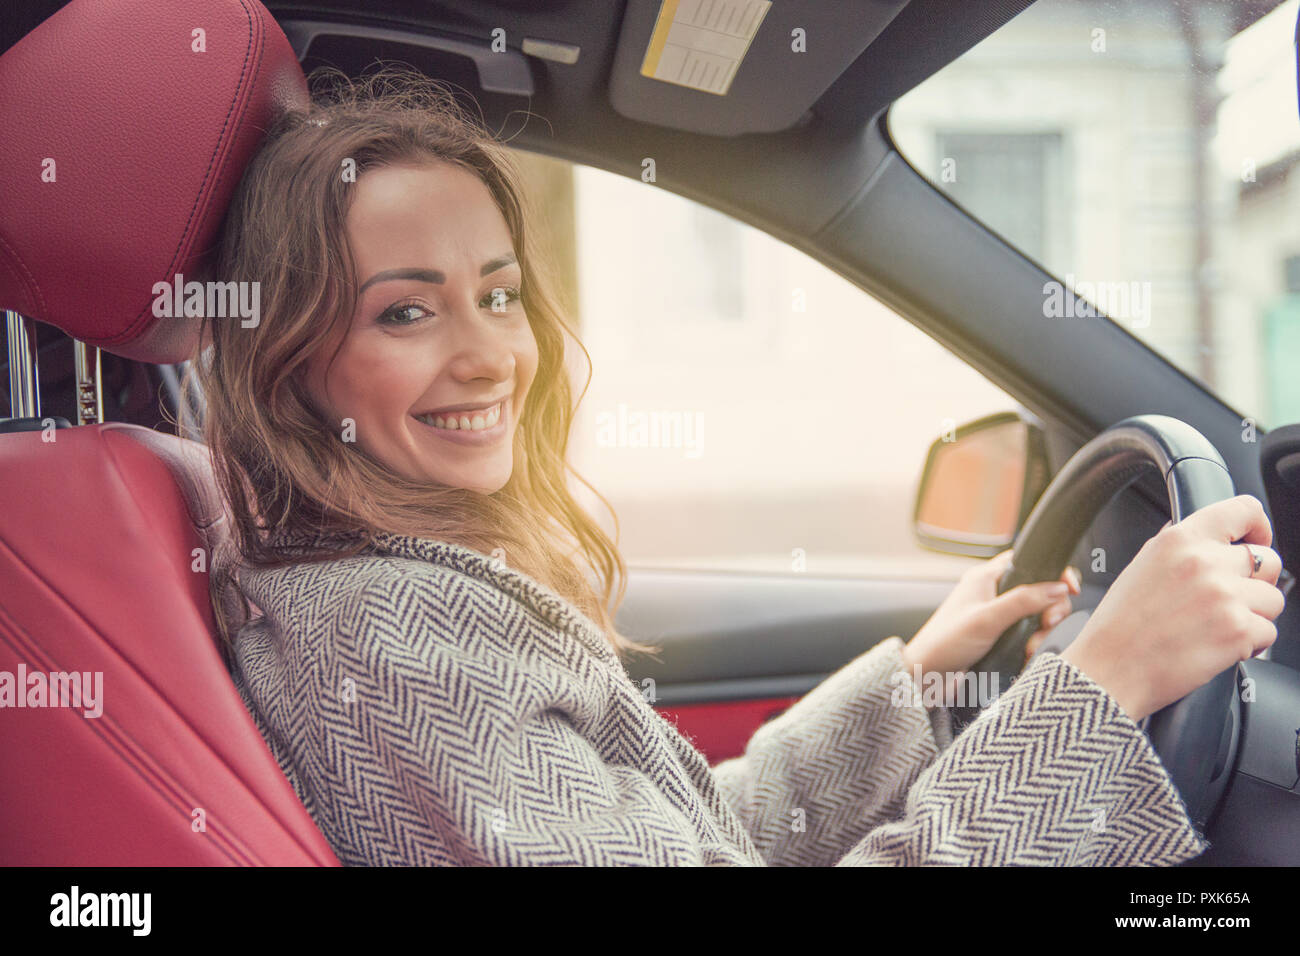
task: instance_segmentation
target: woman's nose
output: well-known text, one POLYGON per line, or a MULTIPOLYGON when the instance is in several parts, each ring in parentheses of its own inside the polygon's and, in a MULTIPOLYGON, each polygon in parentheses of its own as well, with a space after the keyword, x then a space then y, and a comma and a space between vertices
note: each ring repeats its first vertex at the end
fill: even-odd
POLYGON ((489 318, 473 313, 457 317, 453 334, 452 357, 448 365, 453 378, 463 381, 487 378, 493 381, 505 381, 513 374, 515 363, 514 349, 511 336, 506 328, 493 324, 489 318))

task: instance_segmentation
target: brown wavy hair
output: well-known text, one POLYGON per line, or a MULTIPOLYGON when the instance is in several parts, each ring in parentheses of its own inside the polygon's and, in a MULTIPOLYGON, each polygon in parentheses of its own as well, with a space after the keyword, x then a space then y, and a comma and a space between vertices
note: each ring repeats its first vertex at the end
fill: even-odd
POLYGON ((375 532, 399 533, 458 544, 486 554, 503 547, 508 564, 562 595, 600 626, 618 653, 652 650, 618 633, 612 621, 626 588, 626 568, 615 544, 577 502, 566 483, 570 474, 591 488, 567 463, 567 445, 576 403, 564 361, 566 339, 582 349, 590 382, 590 356, 565 321, 527 223, 534 215, 508 150, 458 101, 451 89, 412 69, 391 65, 356 81, 329 67, 311 74, 311 106, 280 115, 239 183, 223 229, 215 272, 221 280, 260 283, 260 324, 249 329, 233 318, 205 318, 200 350, 185 384, 190 396, 196 379, 206 405, 203 433, 232 522, 233 554, 212 560, 210 587, 224 650, 252 611, 234 579, 236 565, 271 567, 357 555, 375 532), (345 159, 354 160, 356 175, 384 165, 446 162, 464 167, 485 182, 509 229, 523 276, 521 298, 538 347, 539 365, 515 434, 513 473, 504 488, 490 495, 405 478, 339 435, 310 401, 303 379, 307 361, 350 322, 357 303, 354 262, 344 226, 353 190, 340 174, 345 159), (315 547, 286 549, 278 532, 306 535, 315 547))

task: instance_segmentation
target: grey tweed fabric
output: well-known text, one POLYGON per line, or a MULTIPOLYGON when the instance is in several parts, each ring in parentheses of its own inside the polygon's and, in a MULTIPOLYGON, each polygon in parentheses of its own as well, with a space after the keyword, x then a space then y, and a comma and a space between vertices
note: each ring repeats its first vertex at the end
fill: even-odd
POLYGON ((463 547, 405 536, 382 535, 362 556, 240 573, 240 585, 262 612, 236 636, 233 678, 271 751, 340 859, 348 865, 1171 865, 1206 849, 1144 733, 1098 685, 1056 655, 1041 654, 999 700, 954 741, 942 708, 932 713, 900 691, 903 641, 892 636, 865 651, 752 736, 744 755, 713 767, 645 698, 594 623, 562 598, 503 563, 463 547))

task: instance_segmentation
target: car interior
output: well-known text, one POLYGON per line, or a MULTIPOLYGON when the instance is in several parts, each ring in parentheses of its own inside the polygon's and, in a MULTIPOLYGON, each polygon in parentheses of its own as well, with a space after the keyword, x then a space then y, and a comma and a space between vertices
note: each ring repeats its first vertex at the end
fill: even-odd
MULTIPOLYGON (((1163 524, 1242 492, 1264 501, 1288 578, 1300 564, 1300 424, 1279 424, 1244 442, 1242 412, 1114 322, 1042 322, 1043 288, 1057 277, 942 192, 901 153, 887 121, 891 105, 1032 6, 1032 0, 873 0, 845 9, 808 0, 767 4, 722 95, 646 75, 643 55, 659 29, 660 0, 587 3, 221 0, 38 0, 11 11, 0 38, 0 166, 10 174, 0 205, 0 305, 6 315, 8 393, 0 403, 0 670, 101 671, 110 704, 100 719, 14 708, 0 724, 0 863, 7 865, 339 865, 246 712, 218 648, 207 575, 232 547, 195 407, 179 387, 197 340, 198 318, 155 318, 152 286, 175 275, 204 276, 232 194, 274 114, 308 100, 307 74, 324 64, 358 76, 376 61, 402 61, 457 85, 513 147, 645 182, 645 157, 653 157, 654 185, 765 232, 865 290, 1015 398, 1017 408, 967 422, 917 463, 913 523, 919 541, 940 552, 984 559, 1014 545, 1015 572, 1000 586, 1057 578, 1068 564, 1083 569, 1083 593, 1046 648, 1059 649, 1080 627, 1118 572, 1163 524), (955 526, 992 495, 1005 495, 1004 519, 987 527, 955 526), (801 67, 782 55, 798 30, 820 45, 801 67), (1110 552, 1110 571, 1092 571, 1098 541, 1110 552)), ((662 654, 630 664, 634 680, 654 688, 654 703, 715 760, 740 753, 751 733, 878 639, 915 634, 952 587, 948 580, 633 567, 618 624, 626 633, 653 635, 662 654)), ((1273 647, 1149 719, 1145 728, 1212 848, 1191 865, 1300 864, 1300 613, 1288 604, 1273 647)), ((1006 633, 982 666, 1013 677, 1033 625, 1031 620, 1006 633)))

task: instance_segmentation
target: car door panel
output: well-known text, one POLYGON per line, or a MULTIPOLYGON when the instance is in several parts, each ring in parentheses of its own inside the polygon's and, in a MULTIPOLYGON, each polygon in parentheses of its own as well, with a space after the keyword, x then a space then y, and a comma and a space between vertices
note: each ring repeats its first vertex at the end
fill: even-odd
POLYGON ((846 663, 893 634, 908 640, 952 589, 952 581, 866 579, 633 568, 617 623, 625 634, 660 647, 659 660, 638 655, 628 661, 629 672, 655 706, 678 725, 713 762, 741 753, 752 732, 846 663))

